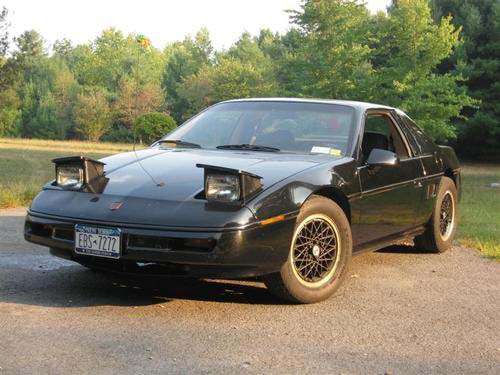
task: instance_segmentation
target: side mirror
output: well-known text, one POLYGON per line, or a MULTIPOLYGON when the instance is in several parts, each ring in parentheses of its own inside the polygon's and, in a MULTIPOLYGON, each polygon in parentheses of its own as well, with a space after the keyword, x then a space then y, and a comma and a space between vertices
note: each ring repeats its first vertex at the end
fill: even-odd
POLYGON ((390 151, 381 149, 374 148, 370 153, 367 162, 367 166, 397 166, 399 163, 399 157, 394 153, 390 151))

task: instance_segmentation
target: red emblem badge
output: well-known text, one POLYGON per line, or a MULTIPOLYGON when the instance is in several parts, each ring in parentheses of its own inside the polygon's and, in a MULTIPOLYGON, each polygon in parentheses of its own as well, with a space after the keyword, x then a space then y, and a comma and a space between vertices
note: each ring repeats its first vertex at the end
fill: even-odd
POLYGON ((112 202, 109 207, 110 210, 114 211, 120 209, 123 204, 123 202, 112 202))

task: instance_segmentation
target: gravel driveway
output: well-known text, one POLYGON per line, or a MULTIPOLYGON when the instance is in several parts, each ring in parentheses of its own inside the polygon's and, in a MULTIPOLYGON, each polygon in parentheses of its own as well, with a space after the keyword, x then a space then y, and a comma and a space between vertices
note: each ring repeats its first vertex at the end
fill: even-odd
POLYGON ((2 210, 0 217, 0 374, 21 373, 257 373, 341 373, 345 374, 478 373, 500 374, 500 262, 482 258, 473 250, 457 247, 442 255, 413 253, 404 247, 354 257, 346 282, 333 299, 314 305, 281 305, 269 295, 262 284, 254 282, 196 281, 162 279, 125 281, 119 278, 96 274, 78 265, 51 257, 46 249, 25 242, 22 237, 23 210, 2 210))

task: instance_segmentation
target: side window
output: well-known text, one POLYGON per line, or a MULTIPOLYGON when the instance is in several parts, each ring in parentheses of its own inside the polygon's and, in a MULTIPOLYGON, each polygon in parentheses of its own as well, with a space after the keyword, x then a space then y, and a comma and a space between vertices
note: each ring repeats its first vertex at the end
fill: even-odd
POLYGON ((408 151, 400 134, 395 125, 389 116, 381 113, 376 113, 372 114, 368 114, 366 118, 362 144, 362 151, 364 160, 367 159, 372 149, 376 148, 391 151, 397 154, 402 159, 409 158, 408 151))

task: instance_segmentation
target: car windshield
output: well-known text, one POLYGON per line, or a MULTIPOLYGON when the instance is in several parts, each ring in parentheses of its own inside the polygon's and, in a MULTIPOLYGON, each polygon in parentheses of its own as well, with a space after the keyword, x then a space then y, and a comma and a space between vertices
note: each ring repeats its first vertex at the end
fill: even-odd
POLYGON ((166 136, 162 139, 198 145, 203 148, 216 149, 239 149, 255 151, 307 153, 322 153, 338 156, 345 155, 353 130, 354 109, 348 106, 324 103, 302 102, 251 101, 221 103, 206 110, 166 136))

